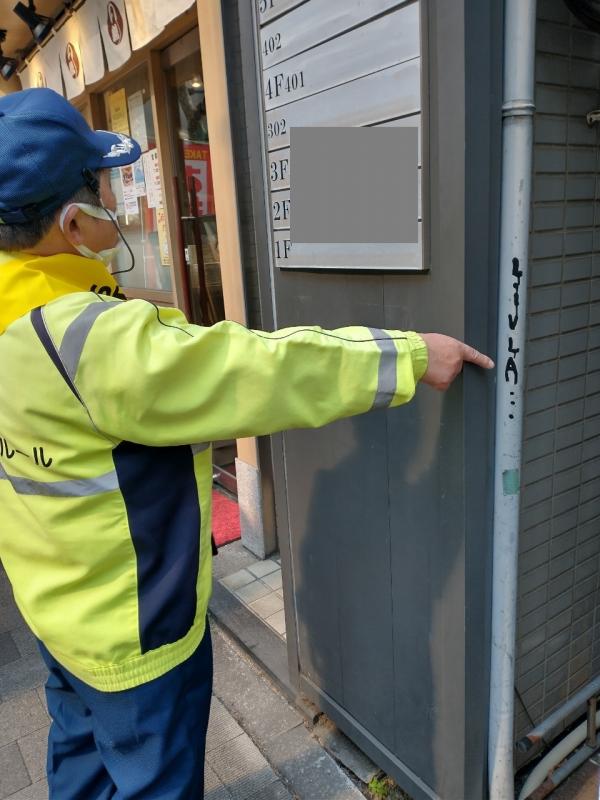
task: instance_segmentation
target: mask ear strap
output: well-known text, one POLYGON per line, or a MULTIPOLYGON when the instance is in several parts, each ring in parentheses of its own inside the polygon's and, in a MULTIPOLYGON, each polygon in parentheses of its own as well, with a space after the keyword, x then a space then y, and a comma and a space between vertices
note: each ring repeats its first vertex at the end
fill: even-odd
POLYGON ((77 204, 71 203, 63 207, 59 220, 59 225, 62 232, 64 233, 64 224, 66 216, 71 208, 77 204))

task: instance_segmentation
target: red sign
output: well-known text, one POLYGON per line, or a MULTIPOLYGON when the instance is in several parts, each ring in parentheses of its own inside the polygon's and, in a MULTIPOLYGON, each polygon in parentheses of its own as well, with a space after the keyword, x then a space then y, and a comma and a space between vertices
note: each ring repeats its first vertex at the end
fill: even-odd
POLYGON ((215 215, 213 184, 210 157, 210 149, 208 143, 199 143, 183 142, 186 180, 186 184, 191 203, 191 212, 193 216, 215 215))

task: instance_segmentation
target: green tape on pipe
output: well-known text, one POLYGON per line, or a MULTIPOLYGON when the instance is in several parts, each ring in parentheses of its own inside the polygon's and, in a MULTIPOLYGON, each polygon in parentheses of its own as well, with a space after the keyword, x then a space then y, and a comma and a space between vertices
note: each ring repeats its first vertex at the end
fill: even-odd
POLYGON ((514 495, 518 494, 520 489, 520 473, 518 469, 514 469, 510 470, 503 471, 503 492, 505 496, 514 495))

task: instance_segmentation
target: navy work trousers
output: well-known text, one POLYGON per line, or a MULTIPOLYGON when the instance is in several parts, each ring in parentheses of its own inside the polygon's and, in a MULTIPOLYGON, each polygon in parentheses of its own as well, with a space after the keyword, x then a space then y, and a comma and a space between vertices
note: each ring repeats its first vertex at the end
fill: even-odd
POLYGON ((212 649, 208 623, 202 643, 188 660, 161 677, 132 689, 111 693, 98 691, 76 678, 56 661, 41 643, 40 648, 50 673, 46 686, 48 708, 52 721, 49 734, 47 768, 50 800, 202 800, 204 789, 204 756, 212 687, 212 649))

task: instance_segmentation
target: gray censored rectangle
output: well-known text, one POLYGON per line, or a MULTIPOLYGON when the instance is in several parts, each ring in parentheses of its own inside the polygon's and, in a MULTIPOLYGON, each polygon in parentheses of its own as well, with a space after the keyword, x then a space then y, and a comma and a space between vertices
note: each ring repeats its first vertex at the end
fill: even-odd
POLYGON ((389 243, 418 243, 418 127, 391 128, 327 127, 291 127, 290 132, 290 214, 291 244, 299 243, 362 243, 366 244, 389 243))

